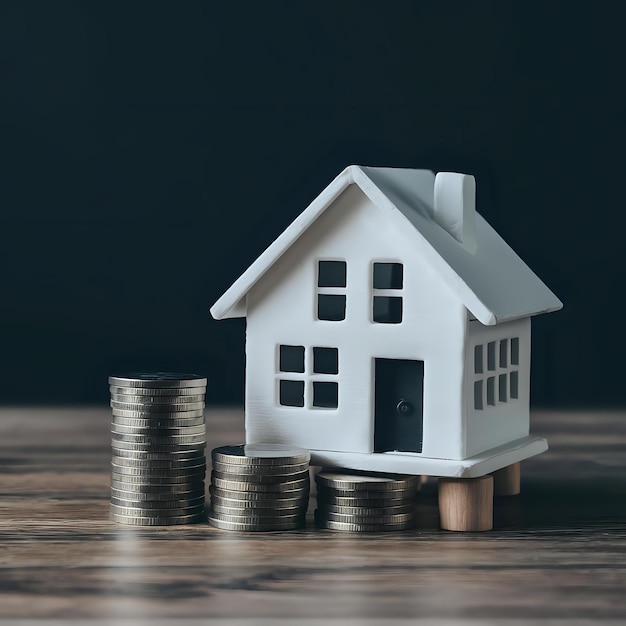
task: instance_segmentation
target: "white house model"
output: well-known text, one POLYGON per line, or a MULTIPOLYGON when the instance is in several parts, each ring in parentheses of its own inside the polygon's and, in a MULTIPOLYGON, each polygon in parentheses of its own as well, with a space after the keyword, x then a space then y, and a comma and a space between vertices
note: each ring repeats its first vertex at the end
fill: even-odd
POLYGON ((547 450, 546 440, 529 435, 530 345, 531 316, 561 309, 561 302, 475 210, 475 182, 473 176, 426 170, 349 166, 325 189, 220 298, 210 310, 215 319, 247 317, 245 416, 247 442, 278 442, 311 449, 312 464, 377 471, 464 478, 483 476, 547 450))

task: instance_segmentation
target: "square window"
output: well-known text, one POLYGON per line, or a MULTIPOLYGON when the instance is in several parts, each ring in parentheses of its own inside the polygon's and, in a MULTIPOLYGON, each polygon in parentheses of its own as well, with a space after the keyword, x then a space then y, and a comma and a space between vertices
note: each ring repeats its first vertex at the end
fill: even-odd
POLYGON ((402 322, 402 297, 374 296, 373 303, 373 321, 377 323, 383 323, 396 324, 402 322))
POLYGON ((282 372, 291 372, 304 373, 304 347, 302 346, 280 345, 279 364, 279 370, 282 372))
POLYGON ((314 373, 333 374, 338 374, 338 348, 313 347, 314 362, 313 369, 314 373))
POLYGON ((280 404, 284 406, 304 407, 304 381, 280 380, 280 404))
POLYGON ((495 342, 489 342, 487 345, 487 364, 488 370, 492 371, 496 369, 496 365, 495 348, 496 346, 495 342))
POLYGON ((346 287, 346 261, 319 261, 318 268, 318 287, 346 287))
POLYGON ((511 338, 511 353, 510 357, 511 365, 519 365, 519 338, 511 338))
POLYGON ((474 410, 483 410, 483 380, 479 380, 474 382, 474 410))
POLYGON ((403 265, 399 263, 373 263, 373 289, 403 289, 403 265))
POLYGON ((313 382, 313 406, 321 408, 338 408, 338 384, 334 382, 313 382))
POLYGON ((508 365, 507 351, 508 345, 508 340, 506 339, 500 341, 499 348, 499 364, 501 368, 506 368, 508 365))
POLYGON ((474 367, 475 373, 483 373, 483 345, 476 345, 474 351, 474 367))
POLYGON ((318 294, 318 320, 340 321, 345 319, 346 299, 345 295, 318 294))
POLYGON ((491 406, 495 406, 496 402, 495 401, 495 377, 489 377, 487 380, 487 404, 491 406))
POLYGON ((519 376, 518 371, 514 371, 510 373, 510 395, 511 399, 519 399, 519 376))
POLYGON ((500 402, 507 402, 507 374, 499 374, 498 384, 499 388, 498 395, 500 402))

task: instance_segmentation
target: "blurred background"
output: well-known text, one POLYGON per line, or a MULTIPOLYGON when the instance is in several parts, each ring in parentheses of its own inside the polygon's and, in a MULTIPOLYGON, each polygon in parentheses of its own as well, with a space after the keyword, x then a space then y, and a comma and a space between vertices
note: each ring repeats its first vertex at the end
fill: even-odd
POLYGON ((209 376, 208 403, 237 404, 243 402, 244 320, 213 321, 207 310, 230 284, 346 165, 353 163, 469 172, 477 177, 477 209, 566 305, 562 312, 535 318, 533 326, 533 407, 623 406, 624 288, 626 270, 624 184, 626 133, 624 3, 378 0, 189 2, 3 2, 0 6, 0 266, 1 304, 0 404, 108 403, 108 373, 158 369, 193 371, 209 376))

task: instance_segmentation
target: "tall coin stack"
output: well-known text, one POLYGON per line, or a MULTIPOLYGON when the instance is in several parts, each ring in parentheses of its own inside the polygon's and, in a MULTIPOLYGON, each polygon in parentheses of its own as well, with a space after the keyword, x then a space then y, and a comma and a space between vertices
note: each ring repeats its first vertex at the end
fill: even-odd
POLYGON ((419 477, 402 475, 372 474, 341 469, 322 471, 316 475, 317 491, 317 509, 314 514, 317 526, 327 529, 358 532, 363 531, 387 531, 409 529, 415 525, 415 498, 419 485, 419 477))
POLYGON ((206 378, 191 374, 156 373, 109 377, 112 413, 112 468, 110 516, 113 521, 124 524, 154 526, 192 523, 202 518, 204 508, 206 464, 205 453, 206 441, 204 417, 206 378))
POLYGON ((259 443, 245 445, 225 446, 212 450, 212 461, 213 465, 209 519, 210 524, 220 529, 242 531, 264 531, 297 529, 304 527, 310 489, 309 468, 310 454, 307 450, 278 444, 259 443))

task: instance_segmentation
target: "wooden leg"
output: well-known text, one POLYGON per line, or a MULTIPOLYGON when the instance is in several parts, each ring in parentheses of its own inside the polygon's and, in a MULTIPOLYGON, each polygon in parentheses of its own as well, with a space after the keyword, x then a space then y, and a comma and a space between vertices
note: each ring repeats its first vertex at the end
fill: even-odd
POLYGON ((520 492, 520 463, 518 462, 501 469, 493 473, 492 475, 494 479, 494 496, 509 496, 518 495, 520 492))
POLYGON ((491 530, 493 526, 493 477, 489 475, 472 479, 439 478, 439 503, 440 523, 441 529, 466 532, 491 530))

